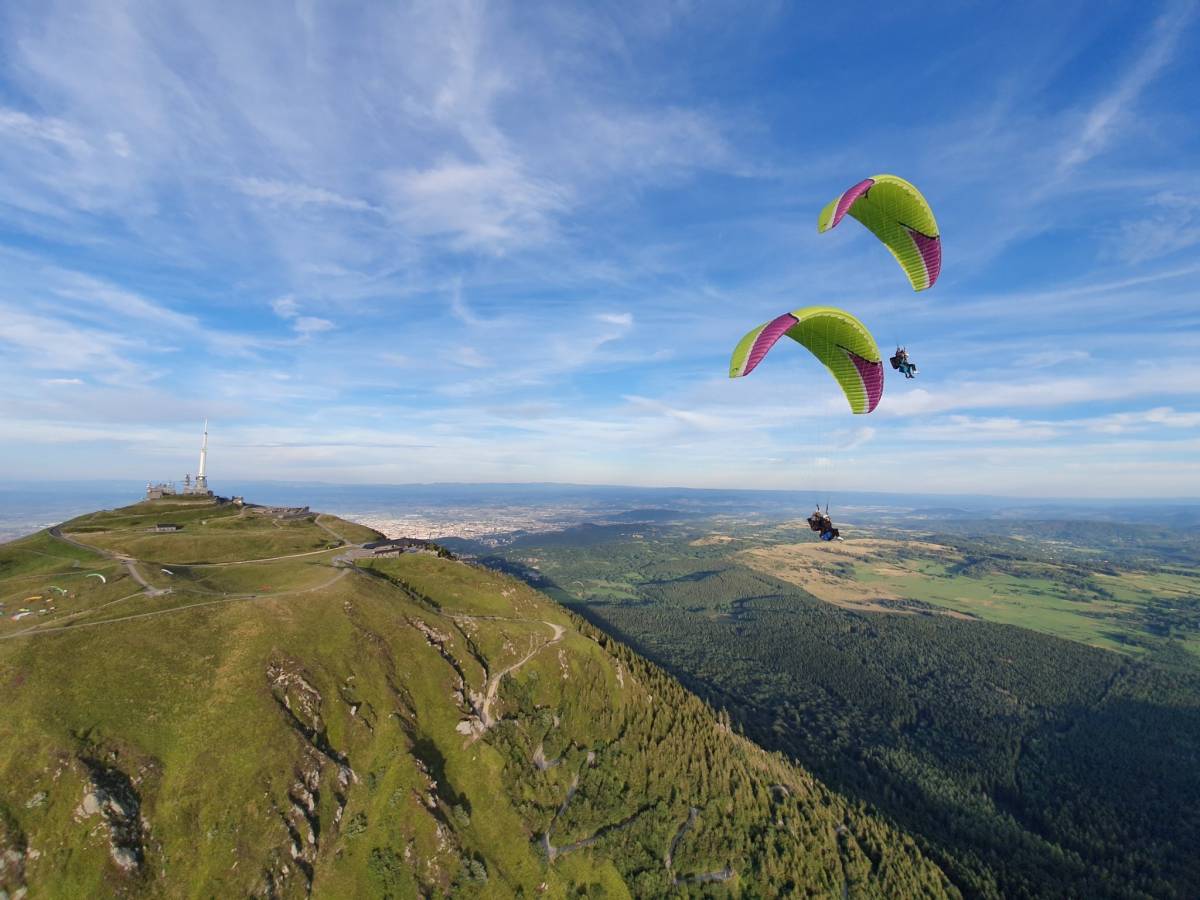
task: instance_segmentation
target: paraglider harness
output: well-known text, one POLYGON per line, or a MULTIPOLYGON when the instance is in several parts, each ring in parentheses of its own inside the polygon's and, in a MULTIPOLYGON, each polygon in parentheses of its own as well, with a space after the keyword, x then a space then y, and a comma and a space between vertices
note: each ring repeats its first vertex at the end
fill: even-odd
POLYGON ((902 347, 898 347, 895 355, 890 358, 889 361, 893 369, 900 371, 907 379, 914 379, 918 371, 917 366, 909 360, 906 349, 902 347))
POLYGON ((818 533, 821 540, 828 542, 837 539, 841 540, 839 530, 834 527, 827 510, 823 513, 818 505, 814 513, 806 520, 811 530, 818 533))

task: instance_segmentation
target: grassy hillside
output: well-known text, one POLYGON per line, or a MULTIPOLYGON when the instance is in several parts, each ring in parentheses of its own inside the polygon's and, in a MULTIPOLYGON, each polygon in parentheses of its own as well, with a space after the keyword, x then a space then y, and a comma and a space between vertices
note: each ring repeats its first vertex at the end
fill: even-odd
POLYGON ((518 581, 450 560, 415 554, 353 566, 340 540, 369 538, 367 530, 329 517, 290 520, 195 501, 136 506, 74 520, 60 530, 0 546, 0 592, 7 609, 0 631, 0 889, 35 896, 260 897, 560 896, 945 896, 957 893, 909 839, 822 787, 803 771, 750 743, 664 673, 518 581), (145 532, 155 520, 186 525, 177 535, 145 532), (20 605, 34 614, 12 620, 20 605))

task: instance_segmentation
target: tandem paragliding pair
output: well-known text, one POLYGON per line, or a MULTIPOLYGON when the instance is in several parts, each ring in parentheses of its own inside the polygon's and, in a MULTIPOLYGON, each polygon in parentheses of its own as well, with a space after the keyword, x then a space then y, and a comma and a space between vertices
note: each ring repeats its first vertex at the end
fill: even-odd
MULTIPOLYGON (((873 335, 859 319, 845 310, 829 306, 809 306, 783 314, 747 333, 734 349, 729 372, 731 379, 750 374, 784 335, 803 346, 824 365, 837 382, 854 414, 869 414, 877 408, 884 390, 884 369, 882 356, 873 335)), ((818 216, 818 233, 823 233, 837 226, 847 214, 859 221, 887 247, 904 271, 914 292, 931 288, 940 275, 942 256, 940 235, 932 211, 920 192, 912 184, 896 176, 880 175, 859 182, 829 203, 818 216)), ((823 541, 841 540, 840 532, 820 506, 807 522, 823 541)), ((904 347, 899 347, 888 362, 909 380, 919 372, 904 347)))
MULTIPOLYGON (((730 365, 730 378, 748 375, 784 334, 807 348, 836 378, 854 414, 872 413, 882 397, 884 380, 882 357, 875 339, 861 321, 845 310, 827 306, 811 306, 786 313, 748 333, 735 348, 730 365)), ((817 222, 819 234, 836 227, 847 214, 863 223, 888 249, 903 269, 914 291, 923 291, 935 284, 941 269, 941 240, 932 211, 920 192, 906 180, 892 175, 880 175, 862 180, 830 202, 821 212, 817 222)), ((888 362, 909 379, 919 371, 902 347, 888 362)))

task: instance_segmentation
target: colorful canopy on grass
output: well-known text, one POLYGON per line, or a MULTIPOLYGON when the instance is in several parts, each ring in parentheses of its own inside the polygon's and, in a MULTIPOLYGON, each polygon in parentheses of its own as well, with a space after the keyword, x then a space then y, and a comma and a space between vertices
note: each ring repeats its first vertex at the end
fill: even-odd
POLYGON ((748 333, 735 348, 730 365, 730 378, 748 375, 782 336, 786 335, 804 346, 825 365, 840 385, 854 414, 870 413, 876 408, 883 393, 884 369, 880 352, 874 339, 864 325, 854 316, 838 308, 813 306, 786 313, 748 333))
POLYGON ((938 227, 930 207, 916 187, 900 177, 885 174, 868 178, 855 185, 833 200, 821 211, 818 222, 818 232, 822 233, 835 227, 847 213, 858 220, 877 236, 891 251, 906 273, 914 291, 921 291, 933 286, 940 272, 942 252, 938 227))

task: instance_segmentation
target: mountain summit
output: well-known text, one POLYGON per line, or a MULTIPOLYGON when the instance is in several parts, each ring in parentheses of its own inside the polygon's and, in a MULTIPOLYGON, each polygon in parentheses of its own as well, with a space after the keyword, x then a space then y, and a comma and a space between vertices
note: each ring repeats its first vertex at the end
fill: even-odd
POLYGON ((332 516, 177 497, 89 515, 0 547, 0 884, 9 896, 507 897, 512 896, 944 896, 958 893, 909 838, 731 730, 727 720, 635 653, 518 581, 457 561, 422 545, 362 548, 380 535, 332 516))

